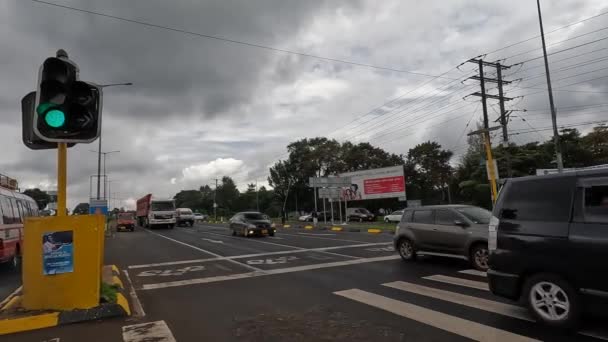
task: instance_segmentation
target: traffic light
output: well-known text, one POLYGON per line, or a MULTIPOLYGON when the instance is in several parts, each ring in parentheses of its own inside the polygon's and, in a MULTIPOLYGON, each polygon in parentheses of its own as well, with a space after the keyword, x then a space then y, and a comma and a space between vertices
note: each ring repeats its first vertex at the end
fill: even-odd
MULTIPOLYGON (((25 145, 29 148, 34 150, 51 149, 57 148, 57 143, 45 141, 40 138, 34 133, 33 128, 34 116, 36 97, 36 92, 30 92, 21 100, 22 110, 22 138, 25 145)), ((71 147, 75 145, 75 143, 68 143, 66 146, 71 147)))
POLYGON ((57 57, 52 57, 45 60, 39 72, 38 88, 34 116, 33 129, 36 135, 47 142, 89 143, 95 140, 99 135, 101 127, 101 113, 102 93, 101 88, 91 83, 83 82, 78 79, 78 67, 64 55, 57 57))

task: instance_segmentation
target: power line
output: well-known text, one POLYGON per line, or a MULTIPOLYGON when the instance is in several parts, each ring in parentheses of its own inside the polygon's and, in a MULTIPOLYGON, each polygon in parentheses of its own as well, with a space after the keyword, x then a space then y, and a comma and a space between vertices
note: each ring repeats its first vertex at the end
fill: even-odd
POLYGON ((269 46, 216 36, 190 31, 183 29, 156 24, 150 22, 126 18, 108 14, 59 4, 40 0, 30 0, 33 2, 84 13, 90 14, 136 24, 194 36, 246 46, 255 48, 296 55, 304 57, 312 58, 357 66, 401 73, 437 78, 444 78, 451 79, 440 75, 432 75, 419 72, 404 70, 381 66, 326 57, 295 51, 273 47, 269 46))
MULTIPOLYGON (((595 18, 608 14, 608 11, 606 11, 590 17, 585 18, 576 22, 568 24, 564 26, 557 28, 546 33, 544 34, 547 35, 555 32, 575 25, 595 18)), ((541 37, 540 35, 535 35, 537 36, 534 36, 518 42, 510 44, 501 48, 482 54, 483 55, 487 55, 492 54, 496 52, 504 50, 509 48, 541 37)))
MULTIPOLYGON (((562 43, 568 41, 572 40, 595 33, 608 29, 608 26, 579 35, 568 38, 564 40, 559 41, 546 45, 549 46, 554 46, 562 43)), ((519 56, 530 53, 530 52, 534 52, 540 50, 537 48, 526 51, 518 53, 514 55, 507 57, 501 59, 504 60, 519 56)))
MULTIPOLYGON (((555 51, 547 54, 547 56, 550 56, 568 51, 585 46, 593 44, 598 42, 603 41, 608 39, 608 37, 605 37, 598 39, 588 42, 571 47, 560 50, 555 51)), ((545 56, 540 56, 536 57, 516 63, 517 64, 521 64, 529 62, 535 60, 543 58, 545 56)))
MULTIPOLYGON (((555 64, 563 61, 575 58, 589 54, 600 51, 608 49, 608 48, 599 48, 601 49, 594 50, 576 55, 557 60, 551 61, 551 64, 555 64)), ((537 68, 540 68, 545 66, 542 64, 540 65, 531 67, 518 70, 508 75, 507 77, 511 77, 516 74, 522 72, 523 72, 537 68)), ((517 63, 522 65, 524 65, 521 63, 517 63)))

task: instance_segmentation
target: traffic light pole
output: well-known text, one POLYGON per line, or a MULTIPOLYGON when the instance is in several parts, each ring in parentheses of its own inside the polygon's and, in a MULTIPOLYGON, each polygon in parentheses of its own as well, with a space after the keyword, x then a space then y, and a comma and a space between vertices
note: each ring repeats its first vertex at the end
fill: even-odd
POLYGON ((100 180, 101 172, 101 158, 102 138, 101 133, 99 137, 98 155, 98 159, 97 182, 97 200, 100 200, 100 188, 101 184, 100 180))
POLYGON ((59 143, 57 148, 58 152, 57 185, 57 216, 66 216, 67 189, 67 143, 59 143))

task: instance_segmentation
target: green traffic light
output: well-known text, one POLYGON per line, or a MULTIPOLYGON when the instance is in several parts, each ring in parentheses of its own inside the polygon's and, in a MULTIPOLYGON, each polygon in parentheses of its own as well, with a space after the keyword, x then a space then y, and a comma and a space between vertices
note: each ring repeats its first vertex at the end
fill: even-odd
POLYGON ((58 128, 64 125, 65 123, 65 115, 61 110, 55 109, 49 110, 46 114, 44 119, 47 125, 54 128, 58 128))

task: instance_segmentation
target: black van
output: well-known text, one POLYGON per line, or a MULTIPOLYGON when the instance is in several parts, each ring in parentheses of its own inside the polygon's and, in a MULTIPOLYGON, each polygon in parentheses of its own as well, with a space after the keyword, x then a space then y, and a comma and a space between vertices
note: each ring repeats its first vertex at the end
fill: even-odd
POLYGON ((508 179, 501 190, 489 226, 489 248, 490 252, 488 276, 490 288, 494 294, 523 302, 538 320, 554 327, 574 328, 583 312, 592 311, 592 306, 608 308, 608 168, 541 176, 533 176, 508 179))

